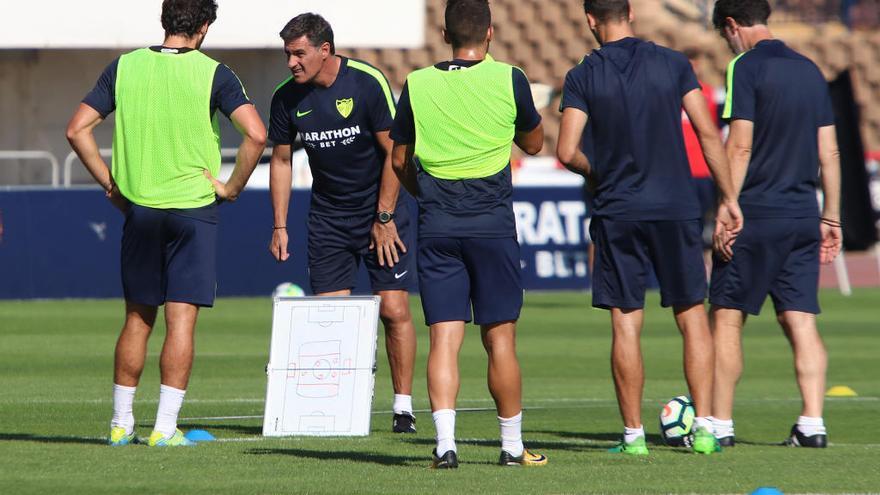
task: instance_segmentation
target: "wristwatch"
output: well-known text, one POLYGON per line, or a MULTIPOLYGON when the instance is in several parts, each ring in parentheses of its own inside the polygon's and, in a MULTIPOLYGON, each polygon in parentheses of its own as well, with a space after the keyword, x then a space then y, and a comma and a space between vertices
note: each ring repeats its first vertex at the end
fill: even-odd
POLYGON ((378 211, 376 215, 377 221, 382 224, 386 224, 390 222, 395 218, 395 214, 393 212, 385 211, 378 211))

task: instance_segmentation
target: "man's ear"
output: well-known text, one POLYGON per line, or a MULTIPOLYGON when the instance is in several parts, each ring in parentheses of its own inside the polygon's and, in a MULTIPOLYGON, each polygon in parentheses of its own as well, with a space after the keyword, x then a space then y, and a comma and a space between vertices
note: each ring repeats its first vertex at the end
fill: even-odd
POLYGON ((593 32, 595 30, 598 23, 597 19, 591 13, 587 13, 586 15, 589 29, 593 32))
POLYGON ((729 34, 734 35, 738 32, 739 26, 735 19, 731 17, 726 17, 724 21, 724 29, 726 29, 729 34))
POLYGON ((490 25, 488 29, 487 30, 487 34, 486 41, 490 42, 493 40, 494 36, 494 30, 493 26, 490 25))
POLYGON ((447 31, 445 28, 441 28, 441 33, 445 43, 451 45, 452 43, 447 31))

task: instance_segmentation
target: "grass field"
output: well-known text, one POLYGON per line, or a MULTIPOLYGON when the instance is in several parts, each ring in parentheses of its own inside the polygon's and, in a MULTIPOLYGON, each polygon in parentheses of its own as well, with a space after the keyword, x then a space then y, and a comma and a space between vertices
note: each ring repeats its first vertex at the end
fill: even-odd
MULTIPOLYGON (((371 437, 352 439, 260 438, 271 307, 269 299, 224 299, 201 317, 194 374, 182 413, 181 428, 206 428, 222 440, 190 449, 151 449, 139 445, 114 450, 103 444, 111 412, 112 354, 122 314, 121 301, 80 301, 0 302, 0 494, 39 493, 497 493, 748 493, 760 486, 775 486, 787 493, 880 492, 880 290, 862 290, 846 299, 831 291, 823 292, 820 322, 830 354, 829 385, 844 384, 856 389, 860 397, 828 400, 825 414, 831 447, 822 451, 778 447, 800 410, 789 350, 767 305, 763 316, 749 320, 745 338, 746 370, 739 389, 737 407, 737 447, 706 457, 658 445, 656 417, 663 400, 686 392, 680 365, 681 343, 669 312, 660 308, 655 294, 650 297, 643 340, 647 378, 644 408, 651 452, 647 458, 628 458, 605 453, 621 432, 608 363, 610 337, 606 312, 588 309, 589 295, 574 293, 529 294, 517 340, 524 378, 526 445, 550 458, 547 468, 506 469, 493 465, 499 452, 497 422, 485 384, 485 359, 476 330, 470 330, 462 354, 462 387, 457 425, 461 469, 442 473, 427 469, 433 439, 424 374, 428 334, 420 324, 415 390, 419 434, 399 437, 390 433, 390 380, 381 340, 371 437)), ((158 397, 158 352, 165 329, 160 326, 154 334, 146 370, 134 408, 140 436, 149 435, 158 397)), ((417 298, 413 298, 413 313, 421 320, 417 298)))

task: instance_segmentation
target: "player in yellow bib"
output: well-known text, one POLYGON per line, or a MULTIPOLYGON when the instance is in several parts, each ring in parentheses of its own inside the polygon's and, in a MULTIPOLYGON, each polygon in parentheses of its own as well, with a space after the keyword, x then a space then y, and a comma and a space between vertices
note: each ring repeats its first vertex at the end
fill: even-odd
POLYGON ((177 418, 187 388, 194 352, 194 334, 199 308, 213 306, 216 288, 217 200, 235 201, 253 171, 265 145, 267 131, 233 71, 198 51, 212 22, 216 19, 217 4, 212 0, 164 0, 161 19, 165 34, 163 45, 136 50, 121 56, 107 67, 93 90, 85 97, 68 125, 67 136, 74 150, 112 203, 125 214, 121 259, 126 318, 116 346, 114 381, 114 408, 109 444, 118 447, 136 441, 132 404, 145 361, 148 339, 156 319, 158 306, 164 305, 167 332, 160 360, 161 382, 157 419, 148 443, 151 447, 193 445, 177 427, 177 418), (225 184, 216 179, 220 166, 220 142, 217 109, 231 119, 243 137, 232 176, 225 184), (115 110, 116 114, 111 171, 101 157, 92 130, 115 110))

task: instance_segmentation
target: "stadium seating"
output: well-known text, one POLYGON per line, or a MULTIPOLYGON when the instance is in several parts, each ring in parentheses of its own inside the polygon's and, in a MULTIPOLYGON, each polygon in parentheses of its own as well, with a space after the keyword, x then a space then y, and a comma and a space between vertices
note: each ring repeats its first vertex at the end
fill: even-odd
MULTIPOLYGON (((829 80, 845 69, 852 69, 857 98, 862 109, 863 133, 867 150, 880 149, 880 31, 848 31, 840 22, 834 21, 836 2, 797 0, 779 0, 775 2, 773 32, 817 63, 829 80)), ((598 45, 587 31, 581 2, 577 0, 492 0, 496 36, 491 51, 496 58, 522 67, 533 82, 542 82, 560 90, 567 70, 598 45)), ((701 80, 716 86, 723 85, 723 74, 731 55, 725 44, 710 26, 712 2, 699 0, 632 0, 636 16, 635 28, 638 35, 676 49, 694 48, 701 54, 701 80)), ((399 90, 411 70, 449 57, 449 50, 439 33, 443 23, 445 0, 427 0, 426 48, 413 50, 354 50, 353 54, 383 68, 395 88, 399 90)), ((558 96, 542 111, 547 137, 542 154, 553 154, 559 119, 558 96)))

